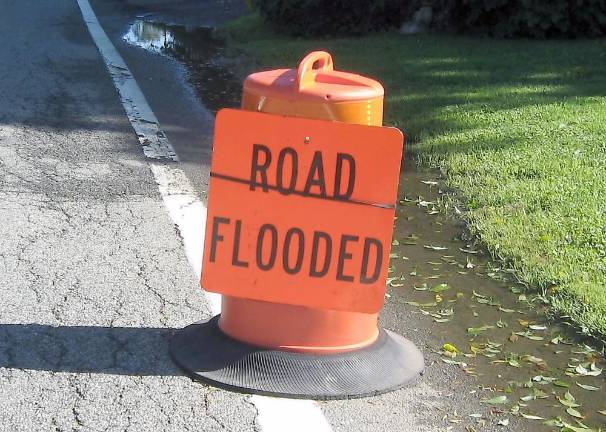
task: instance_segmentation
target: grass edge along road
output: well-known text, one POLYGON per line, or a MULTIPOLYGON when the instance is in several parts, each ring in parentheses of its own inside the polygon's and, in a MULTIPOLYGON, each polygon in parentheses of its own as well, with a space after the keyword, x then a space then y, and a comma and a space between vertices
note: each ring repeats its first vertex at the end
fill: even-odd
POLYGON ((325 49, 332 53, 338 69, 352 71, 378 79, 386 88, 385 123, 404 130, 421 166, 441 169, 444 184, 454 190, 464 210, 462 216, 491 252, 506 262, 521 281, 547 294, 553 311, 570 318, 586 330, 602 336, 606 333, 606 136, 606 40, 548 41, 476 39, 449 35, 424 35, 406 36, 391 32, 353 38, 303 40, 276 34, 254 14, 230 22, 218 32, 230 49, 247 54, 252 71, 293 66, 310 50, 325 49))

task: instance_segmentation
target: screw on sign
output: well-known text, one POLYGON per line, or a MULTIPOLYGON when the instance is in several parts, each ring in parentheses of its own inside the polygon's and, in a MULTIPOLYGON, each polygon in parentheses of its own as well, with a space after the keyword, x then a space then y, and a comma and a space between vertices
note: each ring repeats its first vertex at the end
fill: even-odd
POLYGON ((327 53, 315 52, 306 57, 297 68, 250 75, 245 84, 243 106, 252 110, 221 109, 216 118, 201 285, 204 289, 223 295, 222 314, 206 322, 194 324, 178 332, 170 344, 174 361, 193 377, 229 389, 255 393, 323 399, 358 397, 396 389, 417 378, 423 369, 423 356, 410 341, 377 326, 378 314, 383 305, 403 142, 401 131, 381 126, 383 90, 379 83, 363 77, 333 70, 332 58, 327 53), (322 120, 322 118, 346 120, 350 123, 322 120))

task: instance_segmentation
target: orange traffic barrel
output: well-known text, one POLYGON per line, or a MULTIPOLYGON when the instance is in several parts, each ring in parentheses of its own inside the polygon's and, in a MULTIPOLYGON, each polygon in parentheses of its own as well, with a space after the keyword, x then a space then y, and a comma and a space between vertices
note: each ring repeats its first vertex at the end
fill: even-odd
MULTIPOLYGON (((399 388, 419 377, 424 367, 423 355, 411 341, 378 326, 379 311, 383 303, 386 276, 402 141, 399 131, 399 152, 389 164, 391 183, 388 194, 394 203, 356 202, 357 207, 366 206, 381 216, 368 218, 368 223, 381 223, 380 230, 389 237, 384 243, 381 291, 371 299, 369 290, 367 305, 324 307, 311 306, 309 299, 298 301, 278 295, 269 300, 258 294, 263 275, 245 277, 250 265, 239 256, 254 239, 246 230, 246 222, 235 216, 210 219, 219 192, 231 196, 230 184, 238 185, 233 193, 249 193, 255 187, 240 176, 219 171, 229 166, 248 166, 248 162, 240 164, 237 160, 248 157, 223 151, 218 147, 219 133, 230 134, 232 142, 246 140, 233 130, 239 127, 266 131, 279 121, 287 142, 290 126, 295 130, 299 124, 291 118, 322 120, 322 124, 303 125, 301 130, 341 129, 335 122, 356 125, 353 134, 394 128, 382 128, 384 88, 376 80, 335 69, 331 55, 318 50, 306 56, 296 69, 281 69, 250 74, 243 84, 242 107, 243 111, 270 114, 266 116, 241 115, 228 127, 219 123, 235 113, 218 114, 209 195, 209 220, 207 224, 202 283, 204 289, 222 294, 222 313, 209 321, 193 324, 178 332, 171 342, 171 354, 176 363, 194 378, 224 388, 245 392, 300 398, 337 399, 374 395, 399 388), (236 238, 246 240, 233 249, 224 267, 216 267, 217 245, 227 237, 227 229, 233 220, 236 238), (221 278, 232 283, 232 287, 221 287, 221 278), (237 287, 240 280, 250 283, 251 287, 237 287), (240 268, 229 266, 236 263, 240 268)), ((344 286, 322 280, 322 289, 337 295, 344 286)), ((381 142, 368 142, 374 153, 381 152, 381 142)), ((302 140, 303 147, 317 138, 311 133, 302 140)), ((265 144, 265 163, 270 166, 269 144, 265 144)), ((370 189, 380 188, 372 178, 366 181, 370 189)), ((329 168, 320 164, 314 172, 319 175, 329 168)), ((264 202, 262 196, 252 199, 247 205, 264 202)), ((251 140, 256 147, 263 146, 262 140, 251 140)), ((386 161, 375 163, 380 171, 386 161)), ((302 243, 303 231, 297 230, 297 235, 302 243)), ((288 199, 276 192, 277 200, 288 199)), ((264 212, 251 209, 252 216, 264 212)), ((336 217, 348 217, 346 211, 336 217)))
MULTIPOLYGON (((372 126, 382 126, 384 89, 380 83, 370 78, 351 73, 335 70, 331 54, 321 51, 309 53, 301 62, 297 69, 280 69, 255 73, 248 76, 243 84, 242 109, 296 117, 337 121, 372 126)), ((327 354, 355 350, 372 344, 378 337, 378 313, 371 314, 343 311, 315 309, 293 305, 270 303, 228 296, 224 296, 219 327, 227 334, 236 339, 260 346, 290 351, 327 354)))

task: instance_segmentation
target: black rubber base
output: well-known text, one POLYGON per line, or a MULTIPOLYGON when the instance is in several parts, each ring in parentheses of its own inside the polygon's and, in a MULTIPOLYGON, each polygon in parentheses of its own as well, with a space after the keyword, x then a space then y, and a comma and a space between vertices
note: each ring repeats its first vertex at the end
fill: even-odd
POLYGON ((424 366, 423 356, 412 342, 392 332, 381 329, 378 340, 370 346, 352 352, 324 355, 303 354, 261 348, 237 341, 225 335, 218 327, 218 315, 207 322, 195 323, 177 332, 171 340, 170 349, 171 355, 176 364, 192 378, 224 389, 247 393, 319 400, 356 398, 375 395, 398 389, 414 381, 422 374, 424 366))

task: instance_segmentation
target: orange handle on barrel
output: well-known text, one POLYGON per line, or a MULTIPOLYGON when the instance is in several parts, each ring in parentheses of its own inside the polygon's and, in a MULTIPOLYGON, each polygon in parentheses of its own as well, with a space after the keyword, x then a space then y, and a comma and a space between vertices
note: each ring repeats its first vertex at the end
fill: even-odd
POLYGON ((315 71, 333 71, 333 62, 332 57, 328 52, 322 51, 314 51, 307 55, 299 64, 297 74, 297 82, 299 91, 307 87, 315 81, 315 71))

